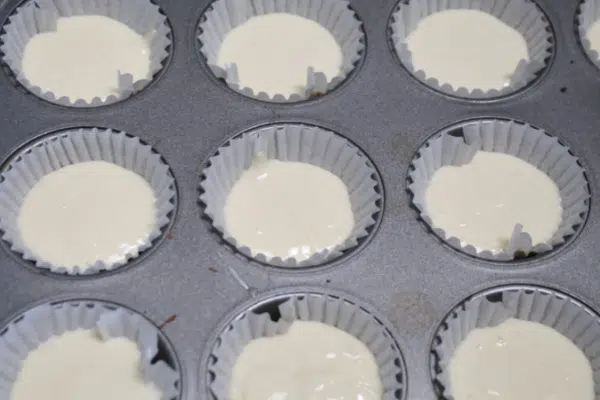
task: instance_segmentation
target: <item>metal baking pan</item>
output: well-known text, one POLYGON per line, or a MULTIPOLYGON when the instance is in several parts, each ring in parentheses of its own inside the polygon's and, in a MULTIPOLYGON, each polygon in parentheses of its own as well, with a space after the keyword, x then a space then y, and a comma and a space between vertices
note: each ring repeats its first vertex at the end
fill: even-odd
MULTIPOLYGON (((437 396, 432 382, 430 349, 438 325, 457 304, 476 293, 502 285, 527 284, 556 289, 572 296, 593 309, 600 310, 600 245, 600 211, 595 206, 595 194, 600 184, 600 114, 600 72, 586 57, 577 38, 575 23, 577 0, 536 0, 551 24, 555 39, 554 53, 544 74, 533 84, 515 94, 493 100, 463 100, 434 91, 413 78, 399 62, 390 43, 388 25, 397 0, 351 0, 351 5, 364 24, 367 51, 355 70, 343 84, 325 96, 294 104, 275 104, 243 97, 212 76, 197 46, 197 27, 209 0, 157 0, 158 5, 167 16, 172 29, 172 54, 163 70, 146 89, 121 102, 97 108, 67 108, 38 99, 21 88, 6 74, 0 74, 0 153, 5 161, 43 135, 74 127, 101 127, 124 131, 152 145, 170 165, 176 181, 179 202, 171 228, 143 257, 113 272, 77 278, 41 272, 13 254, 4 242, 0 254, 0 320, 7 322, 35 304, 66 299, 98 299, 122 305, 144 315, 162 330, 177 356, 172 362, 180 366, 182 400, 209 398, 207 370, 211 346, 222 328, 247 308, 285 293, 323 292, 341 294, 373 311, 388 327, 402 353, 405 369, 403 399, 433 399, 437 396), (370 157, 382 177, 382 219, 360 250, 320 268, 281 269, 250 261, 222 242, 204 216, 198 200, 201 172, 212 154, 231 137, 259 126, 288 122, 312 124, 337 132, 352 141, 370 157), (418 148, 435 133, 466 119, 495 117, 527 122, 561 139, 579 159, 589 181, 592 208, 577 236, 548 255, 505 263, 486 261, 465 255, 443 243, 420 222, 407 191, 409 165, 418 148)), ((5 0, 0 3, 0 20, 5 21, 20 0, 5 0)))

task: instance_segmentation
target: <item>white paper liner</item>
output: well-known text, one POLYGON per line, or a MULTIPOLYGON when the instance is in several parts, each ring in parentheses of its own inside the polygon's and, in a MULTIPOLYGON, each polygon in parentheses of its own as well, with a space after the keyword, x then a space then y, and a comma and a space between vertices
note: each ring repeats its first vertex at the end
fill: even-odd
POLYGON ((550 136, 542 130, 529 125, 514 121, 492 119, 467 122, 450 129, 454 131, 461 128, 462 134, 460 138, 446 131, 429 140, 418 152, 411 165, 409 189, 413 196, 413 203, 420 212, 420 216, 433 231, 438 236, 451 246, 466 253, 487 259, 500 261, 513 260, 518 253, 545 253, 562 244, 578 230, 585 220, 589 207, 589 189, 587 180, 583 169, 574 155, 554 137, 550 136), (522 231, 522 226, 517 224, 506 250, 496 254, 464 243, 458 238, 448 236, 443 229, 436 227, 426 209, 426 191, 432 177, 439 168, 450 165, 459 166, 468 164, 478 150, 502 153, 514 156, 534 166, 546 174, 557 185, 561 197, 562 213, 561 223, 549 242, 543 243, 533 243, 530 235, 522 231))
POLYGON ((361 58, 365 46, 362 25, 347 0, 284 0, 280 1, 266 0, 215 0, 205 14, 199 26, 200 32, 198 38, 202 52, 210 69, 217 78, 223 79, 230 88, 249 97, 280 103, 301 101, 311 97, 325 94, 343 82, 361 58), (241 87, 239 82, 236 64, 231 64, 225 69, 218 65, 218 56, 221 45, 229 32, 253 17, 271 13, 289 13, 315 21, 329 31, 341 47, 343 60, 339 74, 333 77, 328 77, 322 72, 316 71, 311 67, 307 69, 306 88, 304 94, 277 94, 272 96, 258 88, 241 87))
POLYGON ((540 323, 556 330, 578 346, 589 360, 593 369, 595 399, 600 399, 600 319, 594 312, 579 302, 566 295, 549 289, 527 286, 515 286, 490 290, 466 301, 450 313, 440 326, 432 350, 434 357, 434 379, 439 386, 444 399, 452 400, 448 368, 454 352, 471 331, 477 328, 495 327, 510 318, 540 323))
POLYGON ((203 180, 200 185, 203 192, 199 198, 205 206, 205 213, 212 221, 213 227, 222 234, 224 239, 243 254, 258 261, 281 267, 298 267, 315 266, 339 257, 346 251, 358 245, 360 239, 370 234, 369 230, 376 222, 375 216, 380 210, 378 203, 381 197, 378 191, 377 173, 370 161, 360 150, 344 138, 330 131, 318 127, 296 124, 285 124, 265 127, 244 134, 231 140, 216 153, 209 161, 210 165, 203 171, 203 180), (268 159, 307 163, 327 170, 340 178, 347 187, 355 223, 352 231, 345 241, 334 248, 316 253, 306 260, 291 258, 270 257, 264 254, 253 254, 251 249, 238 242, 226 232, 224 206, 231 190, 244 171, 250 167, 256 154, 262 154, 268 159))
POLYGON ((406 378, 402 355, 395 341, 382 323, 364 308, 351 301, 339 297, 317 293, 305 293, 283 296, 275 300, 284 300, 277 307, 282 317, 276 322, 271 319, 268 313, 257 314, 251 310, 246 312, 230 324, 219 337, 211 353, 209 372, 215 376, 208 385, 216 400, 229 400, 229 380, 235 363, 245 346, 254 339, 284 334, 295 320, 314 321, 326 324, 347 332, 362 342, 369 349, 376 359, 383 390, 383 400, 396 400, 405 398, 405 385, 406 378))
POLYGON ((530 0, 475 0, 471 1, 455 0, 401 0, 392 17, 391 26, 393 44, 400 61, 410 73, 423 83, 441 92, 459 97, 475 99, 493 98, 513 93, 526 86, 538 77, 547 64, 553 50, 553 39, 549 23, 540 9, 530 0), (412 61, 412 55, 406 43, 406 39, 416 28, 423 19, 434 13, 454 9, 469 9, 485 12, 497 18, 520 33, 526 41, 530 61, 521 60, 511 76, 509 86, 488 90, 479 89, 470 90, 464 87, 456 87, 450 82, 441 82, 435 77, 426 75, 424 70, 417 70, 412 61))
POLYGON ((34 262, 36 266, 57 273, 63 273, 71 275, 87 275, 113 269, 126 264, 126 262, 111 264, 99 260, 92 265, 78 266, 70 270, 61 265, 53 265, 38 257, 24 244, 18 229, 17 218, 26 195, 41 178, 50 173, 68 165, 90 161, 104 161, 115 164, 136 173, 146 180, 153 190, 155 197, 156 220, 154 227, 145 243, 132 250, 127 255, 128 260, 137 257, 142 252, 152 246, 155 239, 161 236, 163 230, 169 223, 176 204, 176 193, 174 179, 169 168, 151 146, 141 143, 139 138, 130 136, 125 133, 93 128, 85 128, 64 131, 54 136, 42 140, 12 160, 7 169, 1 174, 0 191, 0 229, 3 233, 2 239, 8 242, 12 251, 16 252, 26 260, 34 262))
POLYGON ((0 37, 3 62, 9 66, 17 81, 36 96, 53 103, 74 107, 92 107, 115 103, 146 87, 157 72, 163 68, 163 63, 169 54, 168 50, 171 44, 170 31, 166 17, 159 11, 159 7, 147 0, 31 0, 20 6, 3 27, 5 31, 0 37), (80 15, 97 15, 109 17, 127 25, 147 40, 150 48, 150 69, 148 78, 134 81, 133 76, 126 71, 118 74, 118 95, 112 95, 104 99, 96 97, 90 102, 84 99, 70 99, 67 94, 46 91, 27 79, 21 68, 21 62, 27 42, 35 35, 55 30, 58 18, 80 15))
POLYGON ((579 39, 585 52, 591 61, 600 69, 600 55, 597 49, 592 48, 592 44, 588 39, 588 31, 594 23, 600 19, 600 3, 596 0, 583 0, 579 7, 576 23, 577 23, 577 30, 579 35, 579 39))
POLYGON ((141 354, 141 371, 144 379, 155 384, 162 393, 161 400, 170 400, 179 395, 179 373, 162 360, 156 362, 152 361, 158 352, 159 338, 158 329, 142 317, 126 309, 95 301, 69 301, 56 304, 46 304, 32 308, 10 323, 0 334, 0 399, 10 399, 12 388, 29 353, 54 336, 60 336, 66 332, 80 329, 85 330, 96 330, 103 340, 114 338, 123 337, 136 342, 141 354))

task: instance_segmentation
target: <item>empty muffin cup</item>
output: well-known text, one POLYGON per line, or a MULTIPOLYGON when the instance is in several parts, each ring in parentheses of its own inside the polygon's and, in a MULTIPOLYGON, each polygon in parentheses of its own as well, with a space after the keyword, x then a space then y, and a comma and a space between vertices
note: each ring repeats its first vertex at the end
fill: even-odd
MULTIPOLYGON (((380 205, 381 197, 378 173, 366 155, 354 145, 340 135, 322 128, 298 124, 282 124, 259 128, 235 137, 219 149, 209 162, 202 175, 200 200, 205 206, 204 212, 212 221, 213 226, 225 240, 243 254, 260 262, 279 267, 303 267, 316 266, 338 258, 360 245, 372 231, 381 214, 380 205), (320 247, 315 244, 306 255, 304 249, 310 238, 303 236, 280 254, 274 251, 271 241, 282 237, 287 231, 294 230, 295 226, 274 227, 268 226, 268 231, 255 232, 270 241, 263 249, 251 248, 234 237, 227 225, 226 205, 235 186, 252 167, 262 166, 273 162, 290 162, 316 170, 334 180, 333 184, 337 184, 335 194, 340 194, 344 203, 332 205, 331 213, 342 208, 348 213, 348 220, 336 221, 345 224, 348 230, 336 244, 320 247)), ((285 195, 295 188, 277 185, 263 203, 282 211, 281 217, 293 216, 300 210, 294 205, 286 212, 285 205, 296 198, 284 199, 285 195)), ((330 227, 324 221, 322 226, 315 225, 308 228, 308 236, 312 237, 330 227)), ((301 205, 317 219, 324 215, 313 210, 310 205, 301 205)), ((299 181, 296 188, 302 189, 305 181, 299 181)), ((302 223, 307 222, 296 217, 292 220, 302 223)), ((258 227, 250 226, 253 233, 258 227)), ((281 218, 272 222, 280 224, 281 218)), ((315 224, 322 223, 320 218, 315 224)), ((245 214, 237 219, 243 219, 245 214)))
POLYGON ((580 4, 578 11, 576 22, 579 39, 585 52, 588 57, 596 66, 600 68, 600 3, 595 0, 583 0, 580 4))
POLYGON ((9 399, 28 355, 49 340, 67 333, 80 330, 96 332, 100 340, 105 341, 118 338, 126 338, 137 344, 140 354, 140 373, 143 380, 154 385, 162 394, 161 400, 169 400, 178 398, 180 391, 180 375, 176 365, 172 366, 175 354, 168 354, 166 358, 159 354, 159 345, 164 346, 164 339, 157 328, 141 316, 127 309, 99 301, 85 301, 81 300, 39 305, 26 311, 7 325, 0 336, 0 365, 3 372, 0 376, 0 398, 9 399))
MULTIPOLYGON (((200 50, 213 74, 234 90, 246 96, 277 103, 296 102, 325 94, 342 83, 355 67, 362 56, 365 45, 361 23, 347 1, 343 0, 287 0, 274 2, 269 0, 216 0, 210 6, 200 22, 198 39, 201 46, 200 50), (309 59, 299 59, 283 69, 279 64, 293 56, 284 54, 278 55, 270 46, 262 62, 270 65, 258 65, 242 70, 233 59, 220 60, 220 55, 227 36, 247 23, 256 23, 266 16, 273 18, 278 16, 297 17, 279 25, 272 21, 273 26, 267 24, 254 30, 249 30, 244 36, 256 34, 259 42, 273 36, 287 45, 289 50, 297 48, 297 54, 310 49, 321 49, 310 57, 319 57, 313 61, 309 59), (298 62, 307 66, 306 71, 293 71, 300 75, 284 79, 276 75, 290 72, 299 67, 298 62), (305 32, 298 33, 302 25, 297 25, 303 20, 318 24, 305 32), (285 90, 281 87, 272 87, 273 79, 277 82, 292 81, 285 90), (324 59, 335 53, 340 56, 338 61, 325 63, 324 59), (245 83, 245 76, 256 77, 257 74, 266 78, 253 79, 251 84, 245 83), (311 33, 319 32, 325 35, 317 40, 311 33), (330 48, 321 48, 326 44, 337 47, 335 52, 330 48), (311 65, 312 61, 320 64, 311 65)), ((251 51, 254 56, 260 43, 253 43, 251 51)))
POLYGON ((436 334, 432 349, 432 372, 435 385, 441 398, 449 400, 453 399, 449 373, 449 363, 458 348, 474 329, 495 327, 510 319, 514 319, 538 323, 553 329, 568 339, 581 350, 591 364, 593 374, 595 398, 600 396, 600 334, 600 319, 593 311, 578 301, 562 293, 549 289, 532 286, 517 285, 491 289, 467 299, 450 313, 441 324, 436 334))
POLYGON ((401 0, 392 16, 390 27, 393 46, 400 61, 409 72, 421 82, 438 91, 458 97, 472 99, 489 99, 513 93, 533 82, 540 75, 547 65, 553 50, 553 39, 549 23, 540 8, 531 0, 497 0, 485 1, 479 0, 466 2, 461 0, 435 1, 416 0, 401 0), (462 48, 460 43, 451 42, 461 31, 467 37, 476 37, 480 40, 488 40, 493 53, 486 55, 460 53, 460 59, 451 63, 450 54, 467 49, 466 43, 462 48), (432 42, 445 47, 435 56, 416 53, 414 49, 430 47, 432 42), (442 18, 444 13, 452 13, 455 19, 444 22, 453 26, 441 26, 436 31, 432 18, 442 18), (417 32, 421 35, 411 44, 412 35, 417 32), (491 73, 491 69, 499 69, 501 64, 504 69, 491 73), (466 17, 467 11, 471 19, 458 20, 466 17), (478 23, 472 18, 479 15, 478 23), (513 40, 508 40, 507 34, 511 36, 513 40), (440 68, 449 68, 445 72, 440 68))
POLYGON ((125 264, 153 245, 170 223, 176 204, 176 192, 174 179, 169 167, 152 147, 123 132, 92 128, 71 129, 42 139, 12 158, 4 170, 0 184, 0 228, 3 233, 3 240, 25 260, 33 262, 36 267, 70 275, 87 275, 114 269, 125 264), (43 245, 32 239, 37 226, 29 224, 27 235, 31 240, 27 243, 24 236, 25 218, 22 212, 26 204, 32 204, 28 197, 40 182, 51 174, 55 175, 52 186, 47 179, 44 184, 45 196, 40 190, 35 198, 44 200, 41 207, 29 206, 30 216, 36 215, 44 231, 52 228, 43 245), (66 168, 74 168, 81 165, 107 167, 111 170, 92 168, 88 179, 87 173, 78 176, 78 187, 89 191, 75 195, 64 175, 58 178, 57 171, 66 174, 66 168), (84 219, 93 214, 99 216, 88 235, 78 231, 76 220, 55 221, 55 215, 63 215, 58 208, 66 208, 70 213, 84 219), (75 205, 95 204, 101 198, 106 209, 76 209, 75 205), (113 182, 119 182, 119 188, 126 186, 121 193, 109 194, 113 182), (116 233, 128 233, 120 239, 128 239, 117 244, 112 242, 116 233), (94 186, 106 189, 106 196, 100 198, 94 186), (110 257, 91 261, 95 255, 110 253, 110 257), (129 211, 143 208, 144 214, 131 215, 129 211), (135 185, 128 186, 131 180, 123 181, 123 173, 134 180, 135 185), (144 204, 126 205, 140 198, 144 199, 144 204), (58 242, 51 242, 48 237, 57 237, 58 242), (133 228, 133 220, 136 228, 131 235, 127 232, 133 228), (98 186, 100 182, 109 182, 104 186, 98 186), (112 226, 118 226, 118 232, 113 231, 112 226), (69 255, 67 265, 64 256, 69 255), (61 226, 66 233, 61 235, 61 226), (106 253, 99 250, 108 248, 106 253), (90 186, 85 189, 86 181, 90 186), (135 196, 139 192, 143 197, 135 196), (103 247, 107 242, 111 246, 103 247))
POLYGON ((171 43, 170 32, 166 17, 160 12, 159 7, 147 0, 76 0, 72 1, 48 0, 29 0, 17 9, 9 18, 0 37, 3 62, 7 65, 18 82, 35 95, 50 102, 71 107, 95 107, 113 103, 126 98, 146 87, 163 67, 168 56, 171 43), (91 44, 85 48, 86 34, 91 44), (44 70, 35 69, 39 65, 44 65, 44 70), (105 46, 100 46, 94 41, 101 41, 105 46), (79 61, 75 58, 80 56, 86 59, 79 61), (94 17, 94 21, 82 19, 94 17), (85 60, 85 66, 77 65, 85 60))
POLYGON ((208 383, 210 392, 218 400, 229 399, 230 381, 233 368, 242 351, 252 340, 285 334, 294 321, 315 321, 337 328, 351 335, 363 343, 373 355, 379 368, 379 376, 382 386, 383 400, 403 400, 406 396, 406 376, 404 362, 400 349, 386 326, 364 306, 341 296, 310 291, 301 293, 297 292, 271 297, 255 304, 239 315, 221 331, 210 351, 210 358, 208 366, 208 383), (275 321, 265 309, 276 309, 281 317, 275 321))
MULTIPOLYGON (((542 130, 516 121, 491 119, 468 121, 447 129, 427 141, 418 152, 411 164, 409 175, 409 190, 412 194, 412 203, 418 210, 421 218, 437 236, 453 247, 465 253, 486 259, 501 261, 514 260, 517 256, 546 253, 563 244, 580 229, 587 217, 590 193, 587 180, 583 169, 576 158, 568 148, 542 130), (511 156, 525 162, 543 173, 542 178, 551 180, 555 185, 556 202, 560 209, 557 213, 557 224, 553 233, 548 234, 549 239, 537 244, 527 232, 528 227, 517 221, 511 233, 504 232, 501 238, 504 242, 500 249, 481 248, 448 234, 431 216, 427 193, 434 176, 441 168, 449 166, 460 167, 469 165, 480 152, 487 154, 497 153, 511 156)), ((539 207, 540 204, 528 204, 523 203, 523 207, 539 207)), ((499 187, 496 191, 501 191, 501 182, 496 185, 496 181, 489 183, 499 187)), ((468 200, 473 199, 473 194, 469 194, 468 200)), ((471 187, 478 186, 473 181, 471 187)), ((526 182, 529 186, 535 182, 526 182)), ((506 206, 498 203, 497 207, 506 206)), ((526 202, 532 199, 521 199, 526 202)))

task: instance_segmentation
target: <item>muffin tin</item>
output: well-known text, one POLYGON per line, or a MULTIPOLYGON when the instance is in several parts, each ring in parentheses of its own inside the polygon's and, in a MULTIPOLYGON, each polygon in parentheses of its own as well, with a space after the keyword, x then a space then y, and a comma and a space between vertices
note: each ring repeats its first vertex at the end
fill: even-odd
MULTIPOLYGON (((145 255, 114 271, 86 277, 71 277, 35 269, 4 246, 0 254, 0 317, 4 325, 34 305, 68 299, 103 300, 133 309, 159 326, 176 353, 181 373, 181 399, 210 399, 208 365, 215 342, 224 328, 250 308, 282 295, 316 293, 338 296, 371 310, 393 338, 401 352, 404 371, 399 399, 436 399, 431 369, 431 347, 440 323, 453 308, 476 293, 504 285, 531 285, 551 288, 570 295, 596 311, 600 310, 600 245, 600 213, 595 205, 595 193, 600 181, 600 119, 597 112, 600 99, 600 71, 586 56, 577 37, 576 18, 578 1, 537 0, 552 26, 556 44, 547 70, 534 83, 514 94, 494 100, 462 100, 437 92, 416 80, 399 62, 390 39, 389 23, 397 0, 352 0, 350 4, 364 24, 366 48, 364 56, 346 81, 324 96, 294 104, 273 104, 249 98, 235 92, 213 76, 198 48, 197 26, 210 1, 157 1, 172 28, 172 54, 163 70, 144 90, 118 103, 90 109, 69 108, 41 100, 20 87, 8 75, 0 77, 0 148, 5 162, 43 135, 75 127, 111 128, 141 138, 165 158, 175 178, 179 198, 172 227, 145 255), (355 144, 372 160, 383 181, 382 220, 361 250, 319 268, 281 269, 253 262, 223 243, 206 218, 198 198, 201 173, 216 150, 234 136, 257 127, 288 122, 315 125, 341 134, 355 144), (424 142, 445 128, 473 118, 515 119, 543 129, 568 146, 585 170, 591 193, 590 210, 577 236, 548 255, 503 263, 475 259, 444 244, 420 222, 407 190, 410 161, 424 142)), ((5 21, 20 1, 6 0, 0 5, 0 20, 5 21)))

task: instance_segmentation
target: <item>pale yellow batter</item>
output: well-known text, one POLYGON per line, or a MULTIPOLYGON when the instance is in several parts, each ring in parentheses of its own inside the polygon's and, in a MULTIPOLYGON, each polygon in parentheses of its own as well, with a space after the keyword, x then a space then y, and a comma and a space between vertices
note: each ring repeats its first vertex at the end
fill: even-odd
POLYGON ((598 53, 600 53, 600 19, 599 21, 595 21, 588 29, 586 33, 586 37, 590 43, 590 48, 598 53))
POLYGON ((233 369, 230 386, 230 400, 330 400, 334 399, 353 400, 382 400, 382 386, 375 358, 366 346, 356 338, 341 330, 318 322, 295 321, 286 334, 252 341, 246 346, 237 360, 233 369))
POLYGON ((237 242, 250 248, 254 254, 261 253, 273 257, 289 258, 293 257, 300 261, 308 258, 315 253, 341 244, 351 234, 354 224, 354 218, 346 186, 337 176, 324 169, 305 163, 258 159, 242 175, 232 188, 225 205, 226 232, 235 238, 237 242))
POLYGON ((342 51, 335 39, 328 30, 312 20, 291 14, 283 13, 273 13, 254 17, 228 33, 219 50, 218 65, 224 68, 227 64, 235 63, 238 69, 240 86, 252 88, 255 93, 263 91, 270 95, 281 94, 288 96, 294 94, 304 94, 307 83, 307 69, 312 66, 316 72, 323 72, 329 80, 339 74, 342 63, 342 51))
POLYGON ((128 73, 134 76, 134 81, 150 78, 150 48, 146 39, 121 22, 107 17, 96 15, 80 15, 82 16, 63 17, 58 19, 55 31, 38 34, 29 40, 25 48, 21 66, 26 78, 34 85, 39 87, 44 91, 51 91, 58 97, 67 96, 71 101, 83 99, 89 102, 95 97, 105 99, 111 95, 118 95, 118 75, 128 73))
POLYGON ((594 386, 591 364, 583 352, 568 339, 556 331, 542 324, 514 319, 510 319, 496 327, 473 330, 456 350, 449 367, 451 390, 454 400, 594 400, 594 386))
POLYGON ((39 258, 56 266, 61 266, 71 270, 76 266, 84 269, 98 261, 103 261, 109 266, 126 260, 126 255, 137 255, 139 247, 147 242, 156 222, 155 211, 155 198, 152 188, 142 177, 131 171, 110 163, 98 161, 70 164, 43 177, 28 193, 20 210, 17 221, 20 234, 25 246, 39 258))
POLYGON ((417 27, 407 38, 408 48, 412 54, 412 62, 416 70, 423 70, 428 78, 436 78, 441 84, 448 83, 455 88, 464 87, 470 90, 479 88, 485 90, 505 88, 510 82, 511 78, 521 60, 529 60, 527 45, 522 35, 517 31, 500 20, 486 13, 475 10, 448 10, 432 14, 420 21, 417 27))
POLYGON ((550 240, 560 224, 562 216, 561 197, 557 186, 547 175, 530 164, 516 157, 500 153, 478 151, 470 163, 460 167, 446 166, 439 169, 432 177, 426 192, 426 209, 432 220, 435 227, 443 229, 449 237, 459 238, 464 245, 469 244, 480 250, 489 250, 493 252, 500 252, 506 248, 516 225, 521 223, 524 231, 530 235, 534 244, 544 243, 550 240))
POLYGON ((146 382, 141 376, 140 352, 136 343, 124 338, 116 338, 103 341, 95 331, 77 330, 68 332, 60 336, 52 337, 30 353, 25 360, 11 391, 10 400, 115 400, 119 399, 136 400, 161 400, 161 392, 151 383, 146 382))

